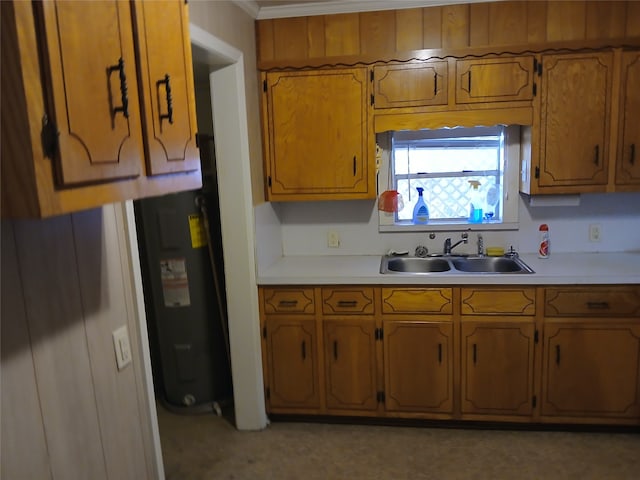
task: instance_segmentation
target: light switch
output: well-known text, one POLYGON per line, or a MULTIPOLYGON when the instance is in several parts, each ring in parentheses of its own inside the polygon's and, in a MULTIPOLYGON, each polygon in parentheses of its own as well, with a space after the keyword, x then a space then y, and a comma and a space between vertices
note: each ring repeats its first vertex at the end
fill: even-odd
POLYGON ((126 325, 123 326, 113 331, 112 333, 118 371, 121 370, 132 361, 132 357, 128 333, 126 325))

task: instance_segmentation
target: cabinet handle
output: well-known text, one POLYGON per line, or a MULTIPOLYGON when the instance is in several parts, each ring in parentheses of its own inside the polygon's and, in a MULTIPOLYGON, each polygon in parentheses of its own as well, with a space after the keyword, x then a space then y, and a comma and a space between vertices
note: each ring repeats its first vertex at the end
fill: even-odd
POLYGON ((164 79, 157 81, 157 86, 160 87, 160 85, 164 84, 165 88, 167 108, 167 114, 160 114, 160 121, 162 122, 163 119, 167 119, 171 125, 173 122, 173 116, 172 93, 170 83, 170 76, 167 74, 165 74, 164 79))
POLYGON ((299 300, 280 300, 278 304, 279 306, 288 307, 293 307, 297 305, 298 301, 299 300))
POLYGON ((128 104, 128 90, 126 76, 124 68, 124 62, 121 56, 118 61, 118 64, 108 67, 108 72, 109 76, 114 72, 118 70, 119 74, 121 97, 121 101, 122 105, 119 107, 113 107, 113 113, 114 115, 119 112, 122 112, 124 117, 127 118, 129 117, 128 104))
POLYGON ((303 339, 301 346, 301 350, 302 358, 304 361, 306 358, 306 343, 303 339))
POLYGON ((468 76, 468 90, 469 96, 471 93, 471 72, 469 69, 468 76))
POLYGON ((630 157, 629 161, 631 165, 634 165, 635 159, 635 144, 631 144, 630 147, 630 157))
POLYGON ((437 87, 438 77, 437 73, 434 73, 434 98, 437 94, 437 87))
POLYGON ((353 159, 353 176, 356 176, 356 167, 357 169, 356 161, 356 157, 354 154, 353 159))
POLYGON ((334 341, 333 344, 333 349, 334 359, 337 360, 338 358, 338 345, 337 341, 334 341))
POLYGON ((599 145, 596 145, 594 149, 594 161, 595 165, 599 165, 599 145))
POLYGON ((477 362, 477 344, 474 343, 473 346, 473 360, 474 366, 477 362))
POLYGON ((605 301, 601 302, 587 302, 586 304, 588 309, 597 309, 601 310, 610 308, 609 303, 605 301))
POLYGON ((358 300, 339 300, 337 303, 338 307, 356 307, 358 302, 356 301, 358 300))
POLYGON ((556 364, 559 365, 560 363, 560 345, 556 345, 556 364))
POLYGON ((442 344, 440 343, 438 343, 438 363, 441 364, 442 364, 442 344))

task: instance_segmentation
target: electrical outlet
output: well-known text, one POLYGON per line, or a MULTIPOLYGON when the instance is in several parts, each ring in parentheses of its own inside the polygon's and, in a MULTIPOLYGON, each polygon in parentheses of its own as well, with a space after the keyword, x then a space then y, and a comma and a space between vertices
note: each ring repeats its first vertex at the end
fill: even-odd
POLYGON ((601 240, 601 232, 600 225, 598 224, 592 224, 590 225, 589 226, 589 241, 592 242, 600 242, 601 240))
POLYGON ((329 231, 327 235, 327 243, 328 247, 333 248, 339 248, 340 244, 340 240, 339 235, 337 232, 333 231, 329 231))
POLYGON ((114 346, 118 370, 121 370, 132 361, 132 357, 127 327, 124 325, 112 332, 114 346))

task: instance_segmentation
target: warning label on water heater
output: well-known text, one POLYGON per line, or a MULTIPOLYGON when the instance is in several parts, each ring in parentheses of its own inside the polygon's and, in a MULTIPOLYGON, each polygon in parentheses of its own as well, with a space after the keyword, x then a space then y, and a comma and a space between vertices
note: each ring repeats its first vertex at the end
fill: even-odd
POLYGON ((163 291, 164 305, 167 307, 175 307, 190 306, 190 301, 186 263, 185 258, 173 258, 160 260, 162 289, 163 291))

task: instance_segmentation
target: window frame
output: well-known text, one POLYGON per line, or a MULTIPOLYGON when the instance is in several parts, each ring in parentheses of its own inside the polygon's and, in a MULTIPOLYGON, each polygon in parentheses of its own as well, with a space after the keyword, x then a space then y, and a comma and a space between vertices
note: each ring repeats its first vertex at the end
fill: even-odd
MULTIPOLYGON (((520 125, 509 125, 504 128, 504 168, 502 182, 502 201, 503 209, 501 222, 469 223, 467 219, 431 220, 426 225, 416 225, 406 220, 396 221, 396 213, 378 211, 378 223, 380 232, 443 231, 475 231, 498 230, 517 230, 519 226, 518 216, 519 200, 520 143, 520 125)), ((392 132, 385 132, 377 135, 377 142, 380 149, 379 161, 378 190, 380 192, 393 188, 394 181, 391 169, 392 132)), ((440 129, 446 134, 450 129, 440 129)))

